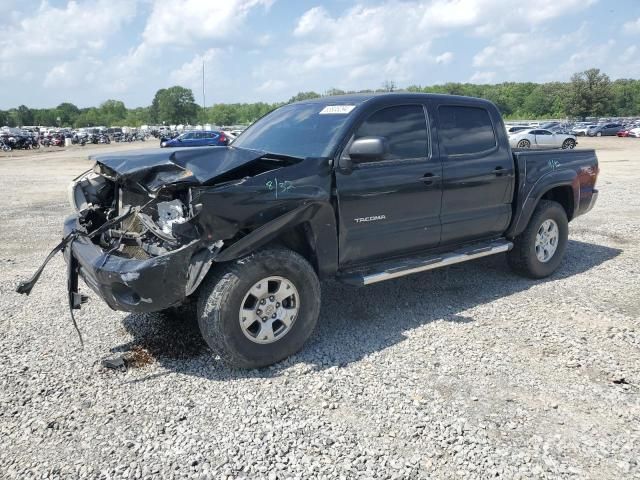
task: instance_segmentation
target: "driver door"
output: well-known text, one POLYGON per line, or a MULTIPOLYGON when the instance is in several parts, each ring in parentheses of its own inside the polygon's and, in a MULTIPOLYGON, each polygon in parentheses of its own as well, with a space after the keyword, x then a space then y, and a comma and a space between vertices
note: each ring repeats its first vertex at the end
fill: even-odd
POLYGON ((553 144, 554 140, 554 135, 550 131, 546 130, 536 130, 535 137, 537 145, 544 148, 551 148, 555 146, 553 144))

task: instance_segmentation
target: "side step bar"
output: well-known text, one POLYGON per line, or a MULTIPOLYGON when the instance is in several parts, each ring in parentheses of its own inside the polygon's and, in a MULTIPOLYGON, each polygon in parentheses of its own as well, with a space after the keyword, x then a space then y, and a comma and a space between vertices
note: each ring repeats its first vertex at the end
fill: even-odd
POLYGON ((395 262, 387 262, 374 266, 369 270, 362 270, 346 273, 339 279, 346 283, 358 286, 363 286, 412 274, 464 262, 475 259, 509 251, 513 248, 513 243, 505 239, 500 239, 494 241, 470 246, 457 250, 432 256, 415 257, 408 259, 402 259, 395 262))

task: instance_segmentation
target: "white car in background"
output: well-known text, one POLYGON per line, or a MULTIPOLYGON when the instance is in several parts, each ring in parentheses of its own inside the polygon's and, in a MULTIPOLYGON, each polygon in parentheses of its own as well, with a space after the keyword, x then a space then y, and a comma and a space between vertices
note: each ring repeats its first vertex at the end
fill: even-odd
POLYGON ((572 130, 573 133, 578 136, 586 136, 589 129, 594 128, 598 125, 596 124, 582 124, 575 126, 572 130))
POLYGON ((552 148, 573 149, 577 144, 577 140, 575 135, 569 134, 555 133, 545 129, 537 129, 536 128, 519 131, 509 136, 509 141, 512 148, 531 149, 547 149, 552 148))

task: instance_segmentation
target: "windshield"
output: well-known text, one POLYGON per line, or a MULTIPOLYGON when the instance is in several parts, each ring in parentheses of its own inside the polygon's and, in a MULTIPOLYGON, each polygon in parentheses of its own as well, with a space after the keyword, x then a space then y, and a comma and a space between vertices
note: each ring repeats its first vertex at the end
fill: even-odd
POLYGON ((332 108, 323 104, 310 103, 287 105, 275 110, 259 120, 242 133, 233 143, 233 147, 239 147, 298 157, 322 157, 329 156, 341 128, 354 107, 353 105, 342 105, 338 108, 332 108))

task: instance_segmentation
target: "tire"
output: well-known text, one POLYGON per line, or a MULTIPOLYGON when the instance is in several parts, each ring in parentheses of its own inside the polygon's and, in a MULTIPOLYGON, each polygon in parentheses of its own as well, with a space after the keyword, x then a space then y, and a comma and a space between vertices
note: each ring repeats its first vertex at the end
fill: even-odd
POLYGON ((320 310, 320 285, 314 269, 303 257, 293 251, 282 248, 267 248, 236 261, 220 265, 205 281, 199 292, 198 305, 198 323, 204 339, 211 349, 231 366, 243 368, 258 368, 273 364, 297 352, 314 331, 320 310), (270 291, 281 297, 281 303, 274 303, 278 300, 270 291), (291 291, 296 292, 288 297, 282 297, 291 291), (264 292, 255 297, 252 292, 264 292))
POLYGON ((576 145, 576 144, 575 140, 571 139, 567 139, 563 142, 562 146, 562 149, 574 149, 576 145))
POLYGON ((523 139, 525 140, 521 140, 517 143, 517 147, 526 149, 530 148, 531 144, 529 140, 523 139))
POLYGON ((559 203, 553 201, 541 200, 533 214, 526 229, 513 240, 515 246, 507 255, 509 265, 516 272, 527 277, 537 279, 544 278, 550 275, 557 269, 561 262, 566 248, 568 237, 568 222, 565 210, 559 203), (538 255, 537 242, 537 238, 540 230, 547 221, 554 222, 558 230, 558 235, 554 251, 546 261, 542 261, 538 255))

